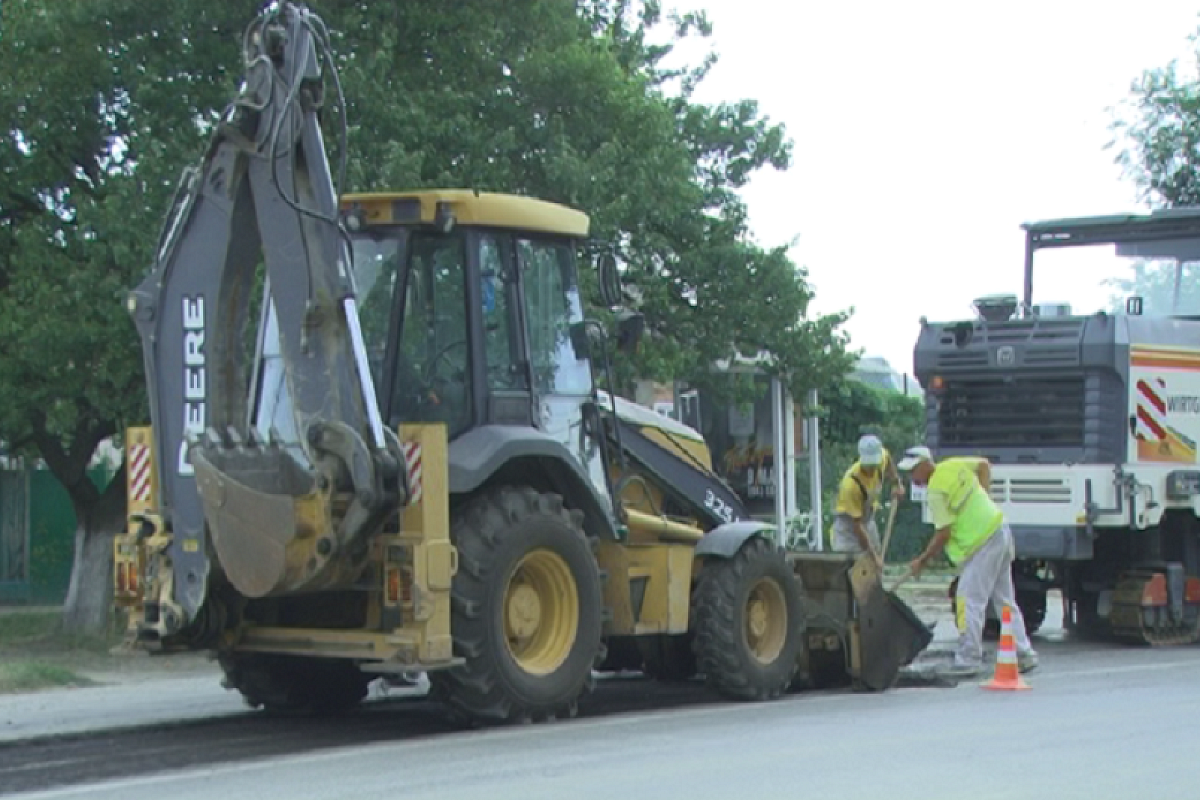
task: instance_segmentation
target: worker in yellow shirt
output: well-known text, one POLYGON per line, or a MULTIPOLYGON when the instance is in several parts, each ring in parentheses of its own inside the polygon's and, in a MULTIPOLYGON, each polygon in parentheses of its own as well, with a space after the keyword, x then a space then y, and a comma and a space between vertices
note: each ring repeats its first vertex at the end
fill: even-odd
POLYGON ((983 670, 982 636, 988 602, 992 603, 999 617, 1005 605, 1010 606, 1019 671, 1026 672, 1037 667, 1038 658, 1029 639, 1020 610, 1017 605, 1011 571, 1015 550, 1012 534, 1002 512, 994 503, 980 478, 989 481, 990 471, 986 459, 950 458, 936 463, 927 447, 912 447, 897 466, 900 471, 910 473, 913 485, 926 487, 926 499, 936 533, 926 548, 910 565, 911 574, 918 576, 930 560, 944 550, 951 563, 960 569, 958 596, 963 608, 964 621, 951 670, 956 676, 971 677, 983 670))
POLYGON ((858 445, 859 458, 844 474, 839 485, 830 545, 834 551, 856 553, 870 552, 881 569, 883 565, 879 533, 874 514, 881 494, 886 470, 893 482, 893 497, 897 499, 904 497, 905 490, 893 460, 877 436, 867 435, 860 438, 858 445))

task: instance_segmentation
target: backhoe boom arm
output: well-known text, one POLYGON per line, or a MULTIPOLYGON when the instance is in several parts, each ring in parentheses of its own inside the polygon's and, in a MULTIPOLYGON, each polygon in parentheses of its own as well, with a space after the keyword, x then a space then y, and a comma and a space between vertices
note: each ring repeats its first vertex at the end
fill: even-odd
POLYGON ((221 570, 238 591, 251 598, 314 589, 344 578, 346 557, 389 509, 404 501, 399 443, 383 430, 358 325, 348 249, 337 218, 337 197, 318 119, 322 98, 322 61, 332 69, 324 24, 304 7, 284 2, 264 12, 247 30, 245 41, 246 82, 220 122, 201 163, 185 171, 165 225, 152 270, 128 300, 143 346, 157 461, 161 466, 158 506, 169 530, 175 601, 188 621, 203 603, 213 552, 221 570), (252 298, 263 291, 256 269, 265 263, 268 302, 273 304, 298 441, 256 437, 250 414, 253 354, 245 336, 252 298), (349 509, 334 512, 333 492, 350 491, 349 509))

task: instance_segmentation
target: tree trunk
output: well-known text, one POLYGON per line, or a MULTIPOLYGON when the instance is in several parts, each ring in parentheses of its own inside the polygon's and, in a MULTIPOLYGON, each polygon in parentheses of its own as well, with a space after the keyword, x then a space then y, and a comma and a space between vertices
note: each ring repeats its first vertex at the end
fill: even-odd
POLYGON ((74 562, 63 614, 63 628, 70 633, 95 636, 104 634, 107 629, 112 601, 112 545, 114 537, 123 529, 125 521, 125 491, 124 468, 113 477, 109 486, 91 501, 73 500, 77 521, 74 562))

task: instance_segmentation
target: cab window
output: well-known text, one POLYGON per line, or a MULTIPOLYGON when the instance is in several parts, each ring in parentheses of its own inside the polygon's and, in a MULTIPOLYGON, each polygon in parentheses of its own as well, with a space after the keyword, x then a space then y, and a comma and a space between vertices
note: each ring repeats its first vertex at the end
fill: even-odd
POLYGON ((529 353, 536 391, 541 394, 566 395, 589 395, 592 385, 589 361, 575 352, 570 335, 570 326, 583 320, 582 298, 577 280, 573 245, 559 241, 524 238, 517 242, 517 256, 526 298, 529 353))
POLYGON ((450 436, 465 430, 470 420, 470 381, 467 312, 465 289, 465 244, 460 235, 444 236, 418 233, 412 236, 405 284, 399 346, 394 370, 390 422, 446 422, 450 436))

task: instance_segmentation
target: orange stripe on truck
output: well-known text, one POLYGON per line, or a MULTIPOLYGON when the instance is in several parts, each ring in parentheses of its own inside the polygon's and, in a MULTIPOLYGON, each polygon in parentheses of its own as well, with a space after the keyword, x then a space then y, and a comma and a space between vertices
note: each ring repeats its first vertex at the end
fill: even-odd
POLYGON ((1188 370, 1200 370, 1200 357, 1192 358, 1148 356, 1131 356, 1130 362, 1132 366, 1150 368, 1188 370))

